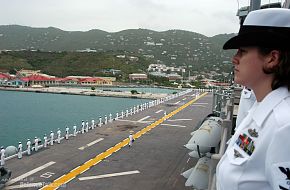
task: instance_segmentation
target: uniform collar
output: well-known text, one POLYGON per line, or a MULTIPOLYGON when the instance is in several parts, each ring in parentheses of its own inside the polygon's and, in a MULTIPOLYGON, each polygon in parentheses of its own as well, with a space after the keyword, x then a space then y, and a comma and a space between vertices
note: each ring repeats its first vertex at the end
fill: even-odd
POLYGON ((253 119, 259 127, 261 127, 264 121, 276 105, 278 104, 284 99, 290 95, 287 88, 285 87, 281 87, 269 93, 259 104, 257 108, 254 112, 253 115, 253 119))

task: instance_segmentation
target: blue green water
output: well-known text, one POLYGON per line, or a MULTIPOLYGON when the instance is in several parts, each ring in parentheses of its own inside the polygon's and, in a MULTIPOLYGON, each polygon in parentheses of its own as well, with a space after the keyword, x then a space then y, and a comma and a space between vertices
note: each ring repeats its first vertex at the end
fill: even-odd
MULTIPOLYGON (((178 92, 179 90, 168 89, 154 88, 136 88, 132 87, 118 88, 114 88, 108 87, 110 88, 106 87, 108 88, 103 88, 105 90, 108 89, 114 90, 127 91, 136 90, 141 93, 143 92, 148 93, 163 93, 172 94, 174 92, 178 92)), ((102 89, 102 88, 98 88, 98 89, 102 89)))
POLYGON ((99 116, 109 115, 110 112, 114 117, 116 112, 120 112, 135 105, 147 102, 150 100, 139 99, 121 98, 86 96, 52 94, 25 92, 0 91, 0 146, 17 145, 19 141, 26 143, 27 138, 34 139, 35 136, 42 138, 45 133, 48 135, 52 129, 55 131, 59 128, 64 131, 66 125, 71 127, 75 124, 80 127, 81 120, 89 120, 89 123, 93 118, 97 123, 99 116))
MULTIPOLYGON (((136 90, 140 93, 144 92, 147 93, 159 93, 172 94, 173 92, 177 92, 181 90, 175 89, 158 88, 148 87, 109 87, 105 86, 103 87, 97 87, 96 89, 100 90, 104 90, 121 91, 127 91, 136 90)), ((79 88, 83 88, 90 89, 90 87, 77 87, 79 88)))

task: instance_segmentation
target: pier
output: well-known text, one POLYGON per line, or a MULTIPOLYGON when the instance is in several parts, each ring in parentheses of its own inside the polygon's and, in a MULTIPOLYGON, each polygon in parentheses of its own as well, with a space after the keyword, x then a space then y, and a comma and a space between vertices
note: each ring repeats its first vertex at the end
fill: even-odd
POLYGON ((131 92, 125 91, 111 91, 95 90, 79 88, 75 88, 55 87, 48 87, 34 88, 28 87, 22 88, 2 87, 0 87, 0 90, 13 91, 29 92, 44 93, 60 94, 73 95, 95 96, 109 97, 130 98, 151 99, 157 99, 166 97, 169 94, 161 93, 163 94, 157 93, 159 94, 149 93, 144 93, 132 94, 131 92))

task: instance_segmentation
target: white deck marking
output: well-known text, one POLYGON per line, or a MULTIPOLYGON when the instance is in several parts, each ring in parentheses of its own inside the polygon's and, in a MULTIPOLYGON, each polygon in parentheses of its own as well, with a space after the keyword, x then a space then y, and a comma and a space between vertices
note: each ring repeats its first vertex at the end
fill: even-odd
POLYGON ((208 105, 208 103, 193 103, 195 104, 191 104, 194 105, 208 105))
POLYGON ((79 148, 77 149, 81 150, 85 150, 84 149, 93 145, 103 140, 104 140, 104 138, 100 138, 96 140, 91 142, 86 145, 79 148))
POLYGON ((130 175, 139 173, 141 173, 137 170, 133 171, 123 172, 117 173, 107 174, 95 176, 82 177, 78 179, 81 181, 86 180, 97 179, 110 177, 121 176, 126 175, 130 175))
POLYGON ((175 119, 173 120, 166 120, 169 121, 189 121, 193 119, 175 119))
POLYGON ((159 113, 163 111, 162 109, 157 111, 154 113, 159 113))
POLYGON ((181 102, 179 101, 173 104, 177 105, 179 103, 181 102))
POLYGON ((191 105, 191 107, 199 107, 206 108, 206 106, 202 105, 191 105))
POLYGON ((140 121, 126 120, 117 120, 120 121, 128 122, 135 123, 151 123, 155 121, 140 121))
POLYGON ((152 117, 151 116, 147 116, 137 121, 138 122, 140 122, 147 119, 148 118, 152 117))
POLYGON ((56 173, 51 172, 47 172, 41 175, 40 176, 40 177, 48 179, 49 178, 56 173))
POLYGON ((57 162, 50 161, 52 162, 49 162, 43 165, 28 172, 22 175, 11 180, 6 183, 6 186, 13 184, 31 175, 44 169, 56 163, 57 162))
POLYGON ((161 124, 159 125, 168 126, 179 127, 184 128, 188 126, 179 125, 175 125, 167 124, 161 124))
POLYGON ((16 189, 26 188, 35 187, 42 187, 43 185, 43 183, 39 182, 37 183, 25 183, 18 185, 11 186, 3 188, 5 189, 3 190, 16 189))

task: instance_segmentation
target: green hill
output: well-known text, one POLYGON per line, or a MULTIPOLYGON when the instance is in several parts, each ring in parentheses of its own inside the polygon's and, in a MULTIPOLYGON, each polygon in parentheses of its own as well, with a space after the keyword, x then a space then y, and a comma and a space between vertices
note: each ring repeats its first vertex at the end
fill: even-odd
POLYGON ((0 55, 0 70, 5 72, 10 71, 23 69, 27 69, 40 70, 44 73, 61 77, 72 75, 94 76, 98 75, 107 76, 100 71, 106 69, 112 69, 110 68, 121 70, 125 78, 129 73, 141 72, 147 69, 147 68, 150 63, 142 58, 140 58, 138 62, 133 62, 127 59, 128 58, 122 59, 116 57, 117 54, 111 53, 89 53, 67 52, 63 52, 59 53, 55 52, 25 51, 20 51, 16 52, 2 52, 0 55))
MULTIPOLYGON (((100 30, 91 30, 86 32, 74 31, 64 31, 53 27, 45 28, 34 28, 16 25, 0 26, 0 51, 12 50, 23 51, 29 50, 45 52, 60 52, 67 51, 58 55, 53 55, 54 59, 41 64, 40 68, 51 73, 56 72, 54 68, 59 67, 58 75, 63 75, 64 67, 70 65, 76 61, 77 63, 84 62, 82 66, 89 67, 80 70, 91 75, 93 73, 91 64, 103 65, 100 60, 105 60, 104 63, 108 64, 107 67, 116 64, 119 66, 113 69, 121 68, 121 64, 117 64, 118 60, 115 60, 114 55, 110 58, 104 56, 109 52, 120 53, 128 55, 133 54, 137 56, 148 63, 161 63, 170 66, 181 66, 193 72, 207 71, 209 70, 230 72, 231 68, 230 64, 224 64, 224 61, 230 61, 233 51, 224 51, 220 48, 226 40, 233 36, 233 34, 223 34, 209 37, 193 32, 181 30, 171 30, 160 32, 144 29, 132 29, 124 30, 119 32, 111 33, 100 30), (74 54, 70 52, 92 51, 97 53, 79 54, 74 54), (106 57, 95 58, 95 56, 102 56, 106 57), (93 63, 87 63, 89 59, 93 63), (72 63, 65 62, 70 60, 72 63), (62 56, 61 60, 58 56, 62 56)), ((34 67, 33 63, 27 58, 20 57, 21 61, 14 62, 12 65, 18 68, 19 64, 28 67, 34 67)), ((14 53, 10 59, 6 57, 10 61, 3 63, 4 65, 0 65, 0 69, 7 68, 7 66, 13 59, 14 53)), ((67 68, 67 73, 75 73, 76 68, 67 68)), ((138 65, 138 68, 144 71, 145 65, 138 65)), ((127 70, 132 70, 130 65, 127 70)), ((123 64, 123 67, 128 65, 123 64)), ((102 68, 102 66, 96 68, 102 68)))

